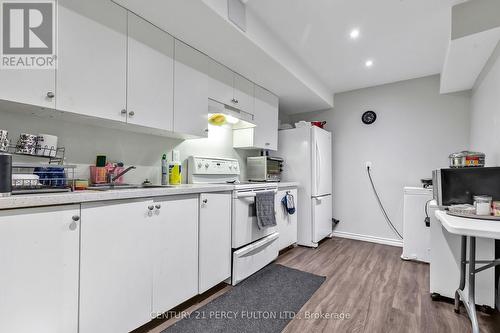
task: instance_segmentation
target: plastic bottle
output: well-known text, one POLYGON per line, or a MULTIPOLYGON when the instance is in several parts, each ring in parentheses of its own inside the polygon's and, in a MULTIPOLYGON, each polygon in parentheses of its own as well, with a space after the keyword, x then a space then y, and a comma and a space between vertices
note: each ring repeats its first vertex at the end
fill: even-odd
POLYGON ((179 151, 172 151, 172 160, 169 164, 169 184, 172 185, 180 185, 182 182, 182 167, 180 161, 180 156, 179 151))
POLYGON ((168 185, 169 177, 169 172, 167 162, 166 154, 163 154, 161 162, 161 185, 168 185))

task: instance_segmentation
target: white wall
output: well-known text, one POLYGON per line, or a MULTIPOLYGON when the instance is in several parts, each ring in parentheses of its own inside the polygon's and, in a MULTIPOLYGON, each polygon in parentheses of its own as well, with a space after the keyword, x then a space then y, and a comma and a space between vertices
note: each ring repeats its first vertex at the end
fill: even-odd
MULTIPOLYGON (((147 178, 156 183, 160 183, 161 161, 162 153, 169 153, 173 148, 180 151, 183 164, 183 181, 187 182, 186 159, 191 155, 214 156, 240 159, 243 180, 246 174, 246 157, 253 155, 257 156, 259 152, 235 150, 232 147, 232 129, 225 127, 218 127, 210 126, 209 137, 204 139, 181 140, 131 132, 122 130, 110 129, 27 114, 0 111, 0 129, 5 129, 9 131, 9 137, 15 141, 21 132, 34 134, 43 133, 57 135, 59 139, 59 145, 66 147, 66 164, 78 164, 77 176, 84 179, 89 177, 89 165, 95 164, 96 155, 103 154, 113 161, 122 161, 127 165, 134 165, 139 167, 125 176, 125 181, 131 183, 140 183, 147 178)), ((20 157, 26 161, 46 161, 42 159, 29 157, 20 157)), ((21 158, 15 155, 15 159, 19 160, 21 158)), ((171 155, 167 155, 169 160, 171 155)))
POLYGON ((472 94, 471 109, 471 149, 486 153, 486 164, 489 166, 500 166, 500 42, 480 77, 472 94))
POLYGON ((333 139, 334 217, 341 220, 335 231, 391 242, 398 239, 386 224, 370 187, 365 167, 365 161, 373 162, 372 172, 377 188, 388 213, 398 230, 402 231, 403 186, 420 186, 420 178, 430 178, 433 169, 447 166, 449 153, 467 148, 469 140, 469 116, 470 98, 469 93, 439 95, 439 76, 427 77, 348 92, 335 95, 336 105, 334 109, 291 117, 293 121, 302 120, 324 120, 328 122, 327 129, 333 132, 333 139), (369 126, 362 124, 360 117, 365 110, 374 110, 379 117, 374 124, 369 126))

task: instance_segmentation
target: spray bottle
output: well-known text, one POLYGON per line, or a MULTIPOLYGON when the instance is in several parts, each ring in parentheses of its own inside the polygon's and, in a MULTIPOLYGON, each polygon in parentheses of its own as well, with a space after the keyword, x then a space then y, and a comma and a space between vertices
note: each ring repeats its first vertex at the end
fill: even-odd
POLYGON ((161 185, 168 185, 168 166, 166 156, 166 154, 163 154, 161 162, 161 185))

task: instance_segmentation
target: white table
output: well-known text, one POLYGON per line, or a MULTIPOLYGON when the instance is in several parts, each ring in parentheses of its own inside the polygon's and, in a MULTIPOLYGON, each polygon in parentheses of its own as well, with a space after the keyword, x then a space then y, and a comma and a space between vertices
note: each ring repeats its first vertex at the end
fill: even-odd
POLYGON ((476 237, 496 239, 500 239, 500 221, 485 220, 457 217, 449 215, 444 211, 436 211, 435 216, 442 224, 445 229, 450 233, 461 236, 461 256, 460 279, 460 285, 455 294, 455 312, 460 312, 460 298, 466 309, 472 324, 472 333, 478 333, 479 331, 475 303, 475 275, 484 270, 500 265, 500 260, 476 260, 476 237), (469 264, 468 271, 468 296, 464 291, 466 280, 466 265, 469 264), (466 260, 467 248, 467 237, 469 237, 469 260, 466 260), (477 269, 476 264, 485 264, 477 269))

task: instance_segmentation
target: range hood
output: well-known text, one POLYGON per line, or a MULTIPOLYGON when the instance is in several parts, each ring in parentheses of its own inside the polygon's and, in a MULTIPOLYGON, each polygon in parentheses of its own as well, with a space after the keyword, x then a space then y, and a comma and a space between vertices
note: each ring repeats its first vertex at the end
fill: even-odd
POLYGON ((254 115, 226 104, 221 103, 211 99, 209 99, 208 108, 208 116, 210 117, 217 114, 225 115, 227 121, 226 124, 230 126, 234 129, 238 129, 251 128, 256 126, 254 122, 254 115))

